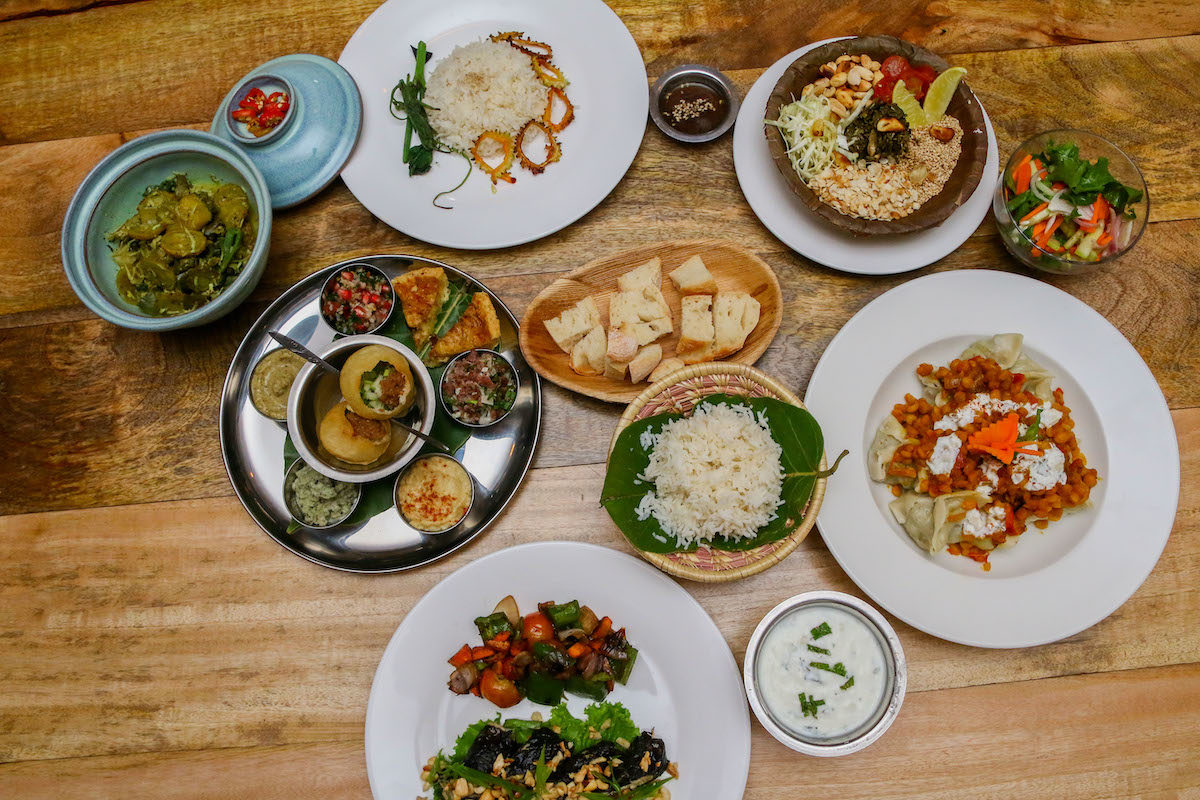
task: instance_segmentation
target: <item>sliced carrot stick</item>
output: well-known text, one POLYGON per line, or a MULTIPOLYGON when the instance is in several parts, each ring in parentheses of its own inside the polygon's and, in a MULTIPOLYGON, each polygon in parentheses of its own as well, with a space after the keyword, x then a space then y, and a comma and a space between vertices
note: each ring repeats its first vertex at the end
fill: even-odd
POLYGON ((483 660, 496 654, 496 650, 485 646, 471 648, 471 660, 483 660))
POLYGON ((1036 216, 1048 208, 1048 202, 1043 202, 1027 214, 1020 220, 1020 224, 1024 224, 1029 220, 1036 216))
POLYGON ((471 653, 471 646, 464 644, 462 648, 449 659, 449 663, 455 667, 459 667, 472 660, 471 653))
POLYGON ((601 639, 608 635, 612 629, 612 621, 610 617, 605 616, 599 622, 591 637, 594 641, 596 639, 601 639))
POLYGON ((580 658, 588 652, 590 648, 585 644, 581 642, 577 642, 570 647, 567 652, 569 656, 576 659, 580 658))
POLYGON ((1112 240, 1112 236, 1107 233, 1103 233, 1097 240, 1097 244, 1100 246, 1107 246, 1112 240))
POLYGON ((1041 248, 1045 249, 1051 237, 1061 224, 1062 220, 1061 215, 1055 217, 1052 223, 1044 229, 1040 237, 1035 237, 1036 244, 1041 248))
POLYGON ((1031 178, 1030 157, 1027 155, 1025 159, 1014 169, 1014 178, 1015 190, 1018 195, 1028 191, 1031 178))

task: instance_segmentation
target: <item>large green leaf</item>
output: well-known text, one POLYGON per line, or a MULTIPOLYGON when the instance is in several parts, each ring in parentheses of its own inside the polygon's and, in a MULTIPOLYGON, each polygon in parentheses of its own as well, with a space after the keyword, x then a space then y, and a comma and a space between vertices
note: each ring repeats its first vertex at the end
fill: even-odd
POLYGON ((467 309, 474 292, 472 287, 462 282, 451 280, 448 284, 448 295, 446 300, 439 310, 434 326, 432 336, 417 353, 424 363, 429 364, 429 354, 434 343, 448 332, 461 318, 467 309))
MULTIPOLYGON (((700 404, 721 404, 746 406, 766 418, 772 437, 782 448, 781 463, 785 475, 781 492, 782 503, 775 519, 759 530, 756 536, 748 539, 715 538, 709 545, 718 550, 747 550, 784 538, 801 522, 818 478, 833 471, 820 472, 820 466, 824 445, 820 426, 808 411, 772 398, 748 398, 725 395, 713 395, 703 399, 700 404)), ((634 422, 619 434, 610 458, 601 500, 614 522, 632 544, 642 551, 662 553, 696 550, 698 546, 682 547, 674 537, 668 535, 653 516, 639 520, 635 510, 644 496, 653 489, 653 483, 637 478, 649 465, 650 449, 642 446, 641 437, 647 431, 657 434, 668 421, 681 418, 680 414, 668 413, 653 416, 634 422)))

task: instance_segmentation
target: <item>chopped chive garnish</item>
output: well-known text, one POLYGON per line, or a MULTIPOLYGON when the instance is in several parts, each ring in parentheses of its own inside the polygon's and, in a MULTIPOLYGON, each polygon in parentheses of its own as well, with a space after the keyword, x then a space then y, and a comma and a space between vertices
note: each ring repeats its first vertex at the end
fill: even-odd
POLYGON ((832 633, 832 631, 827 621, 822 623, 809 631, 815 640, 832 633))
POLYGON ((807 647, 809 651, 818 653, 826 655, 830 655, 830 650, 823 648, 810 644, 808 644, 807 647))
POLYGON ((851 676, 847 681, 840 686, 840 690, 846 690, 850 688, 854 685, 854 677, 851 676))
POLYGON ((846 670, 843 663, 839 662, 833 665, 832 666, 825 662, 820 662, 815 661, 810 662, 810 666, 814 668, 819 669, 833 673, 843 677, 847 675, 846 670))
POLYGON ((798 697, 801 703, 802 715, 806 717, 817 717, 819 707, 826 703, 822 700, 817 700, 813 697, 809 696, 804 693, 800 693, 798 697))

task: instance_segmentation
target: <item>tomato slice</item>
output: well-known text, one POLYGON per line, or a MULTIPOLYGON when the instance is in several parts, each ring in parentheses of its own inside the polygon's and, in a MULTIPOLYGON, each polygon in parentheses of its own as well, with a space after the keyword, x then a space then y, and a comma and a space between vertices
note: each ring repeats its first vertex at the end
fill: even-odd
POLYGON ((899 78, 918 101, 923 99, 929 84, 925 82, 921 75, 911 68, 902 73, 899 78))

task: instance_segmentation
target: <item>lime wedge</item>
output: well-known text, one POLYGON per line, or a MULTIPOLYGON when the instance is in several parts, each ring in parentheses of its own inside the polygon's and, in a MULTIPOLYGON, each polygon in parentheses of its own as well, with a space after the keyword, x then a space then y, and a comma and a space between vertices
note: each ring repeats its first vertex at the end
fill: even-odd
POLYGON ((961 80, 966 75, 966 69, 959 67, 951 67, 937 76, 928 89, 924 102, 924 112, 929 123, 936 122, 944 115, 952 97, 961 80))
POLYGON ((921 128, 927 124, 926 115, 920 104, 902 81, 897 81, 893 89, 892 102, 899 106, 906 116, 910 128, 921 128))

